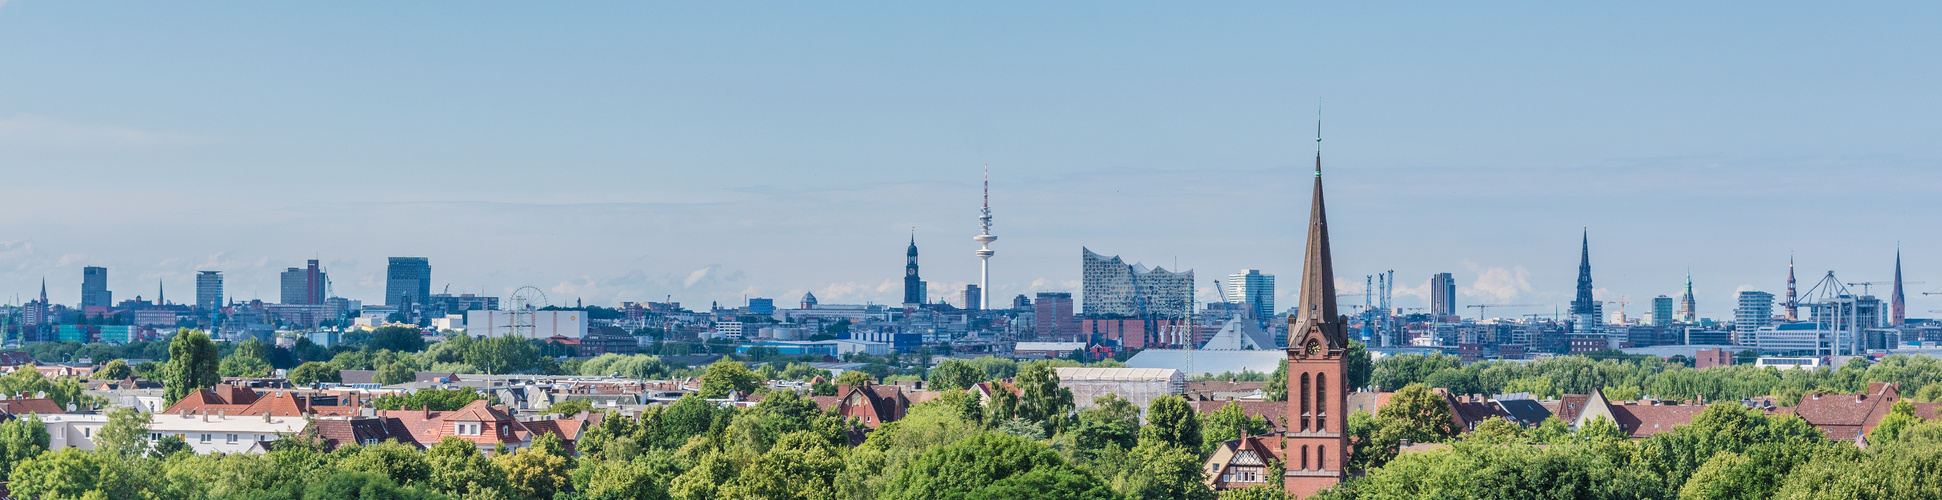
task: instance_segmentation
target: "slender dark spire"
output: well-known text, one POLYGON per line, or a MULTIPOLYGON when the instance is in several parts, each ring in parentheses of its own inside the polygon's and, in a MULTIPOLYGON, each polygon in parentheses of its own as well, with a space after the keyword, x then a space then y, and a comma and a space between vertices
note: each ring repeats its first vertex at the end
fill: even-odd
POLYGON ((1790 254, 1786 296, 1783 306, 1786 318, 1789 322, 1798 320, 1798 306, 1794 265, 1794 258, 1790 254))
POLYGON ((1300 349, 1311 331, 1317 332, 1331 350, 1346 348, 1348 344, 1344 326, 1339 317, 1327 226, 1320 163, 1320 123, 1318 118, 1316 174, 1313 186, 1311 214, 1304 259, 1300 296, 1301 303, 1290 333, 1290 349, 1300 349))
POLYGON ((1594 314, 1594 310, 1591 271, 1588 248, 1588 228, 1582 236, 1581 255, 1581 263, 1579 269, 1576 298, 1573 302, 1573 314, 1580 315, 1594 314))
POLYGON ((1901 259, 1899 249, 1897 247, 1895 266, 1893 288, 1891 298, 1891 326, 1904 326, 1906 315, 1903 284, 1901 259))

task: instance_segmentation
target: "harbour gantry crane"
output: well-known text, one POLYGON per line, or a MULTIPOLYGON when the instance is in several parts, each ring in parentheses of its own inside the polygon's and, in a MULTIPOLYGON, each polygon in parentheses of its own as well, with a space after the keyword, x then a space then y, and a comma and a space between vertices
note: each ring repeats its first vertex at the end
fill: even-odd
POLYGON ((1479 308, 1479 320, 1486 319, 1488 308, 1519 307, 1540 307, 1543 305, 1537 304, 1473 304, 1464 306, 1470 308, 1479 308))

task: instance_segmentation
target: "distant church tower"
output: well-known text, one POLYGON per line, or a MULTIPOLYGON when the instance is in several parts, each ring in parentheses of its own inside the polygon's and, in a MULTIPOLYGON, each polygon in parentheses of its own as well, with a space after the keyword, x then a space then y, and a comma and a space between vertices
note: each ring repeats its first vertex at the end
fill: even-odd
POLYGON ((926 303, 926 291, 925 284, 919 276, 918 253, 913 236, 907 251, 906 275, 904 279, 904 308, 909 309, 915 309, 926 303))
POLYGON ((1575 299, 1572 303, 1572 312, 1575 322, 1574 333, 1595 333, 1602 330, 1603 321, 1601 308, 1594 298, 1588 247, 1588 229, 1582 236, 1581 259, 1575 299))
POLYGON ((1287 350, 1287 426, 1283 451, 1285 459, 1284 490, 1296 498, 1305 498, 1345 480, 1348 458, 1346 425, 1347 389, 1345 354, 1349 346, 1344 322, 1337 312, 1337 300, 1323 199, 1318 131, 1318 144, 1312 206, 1301 283, 1298 312, 1289 318, 1289 346, 1287 350))

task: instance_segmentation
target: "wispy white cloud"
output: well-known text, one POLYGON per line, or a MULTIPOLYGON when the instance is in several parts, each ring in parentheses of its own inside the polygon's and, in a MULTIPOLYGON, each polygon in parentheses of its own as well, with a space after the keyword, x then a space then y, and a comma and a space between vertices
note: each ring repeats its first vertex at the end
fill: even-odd
POLYGON ((1459 288, 1459 295, 1497 302, 1508 302, 1519 297, 1522 293, 1531 291, 1532 287, 1529 281, 1529 271, 1522 266, 1507 267, 1486 267, 1465 261, 1464 266, 1477 273, 1477 278, 1471 286, 1459 288))
POLYGON ((173 146, 206 142, 206 138, 188 134, 148 131, 125 127, 75 124, 49 118, 32 115, 15 115, 0 118, 0 142, 24 145, 58 147, 108 147, 137 148, 173 146))

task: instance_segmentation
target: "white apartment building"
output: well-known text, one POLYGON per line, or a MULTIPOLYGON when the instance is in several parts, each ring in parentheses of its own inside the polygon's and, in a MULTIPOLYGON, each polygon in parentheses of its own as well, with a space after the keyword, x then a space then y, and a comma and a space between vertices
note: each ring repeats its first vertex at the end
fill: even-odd
POLYGON ((41 420, 49 435, 49 451, 56 451, 67 448, 78 448, 84 450, 92 450, 96 447, 93 442, 94 437, 106 423, 108 419, 106 414, 52 414, 36 416, 41 420))
POLYGON ((151 444, 169 436, 179 436, 197 453, 252 453, 265 451, 269 443, 283 436, 294 435, 303 429, 308 423, 306 419, 294 416, 229 416, 220 412, 213 414, 194 414, 185 412, 174 414, 155 414, 149 427, 151 444))

